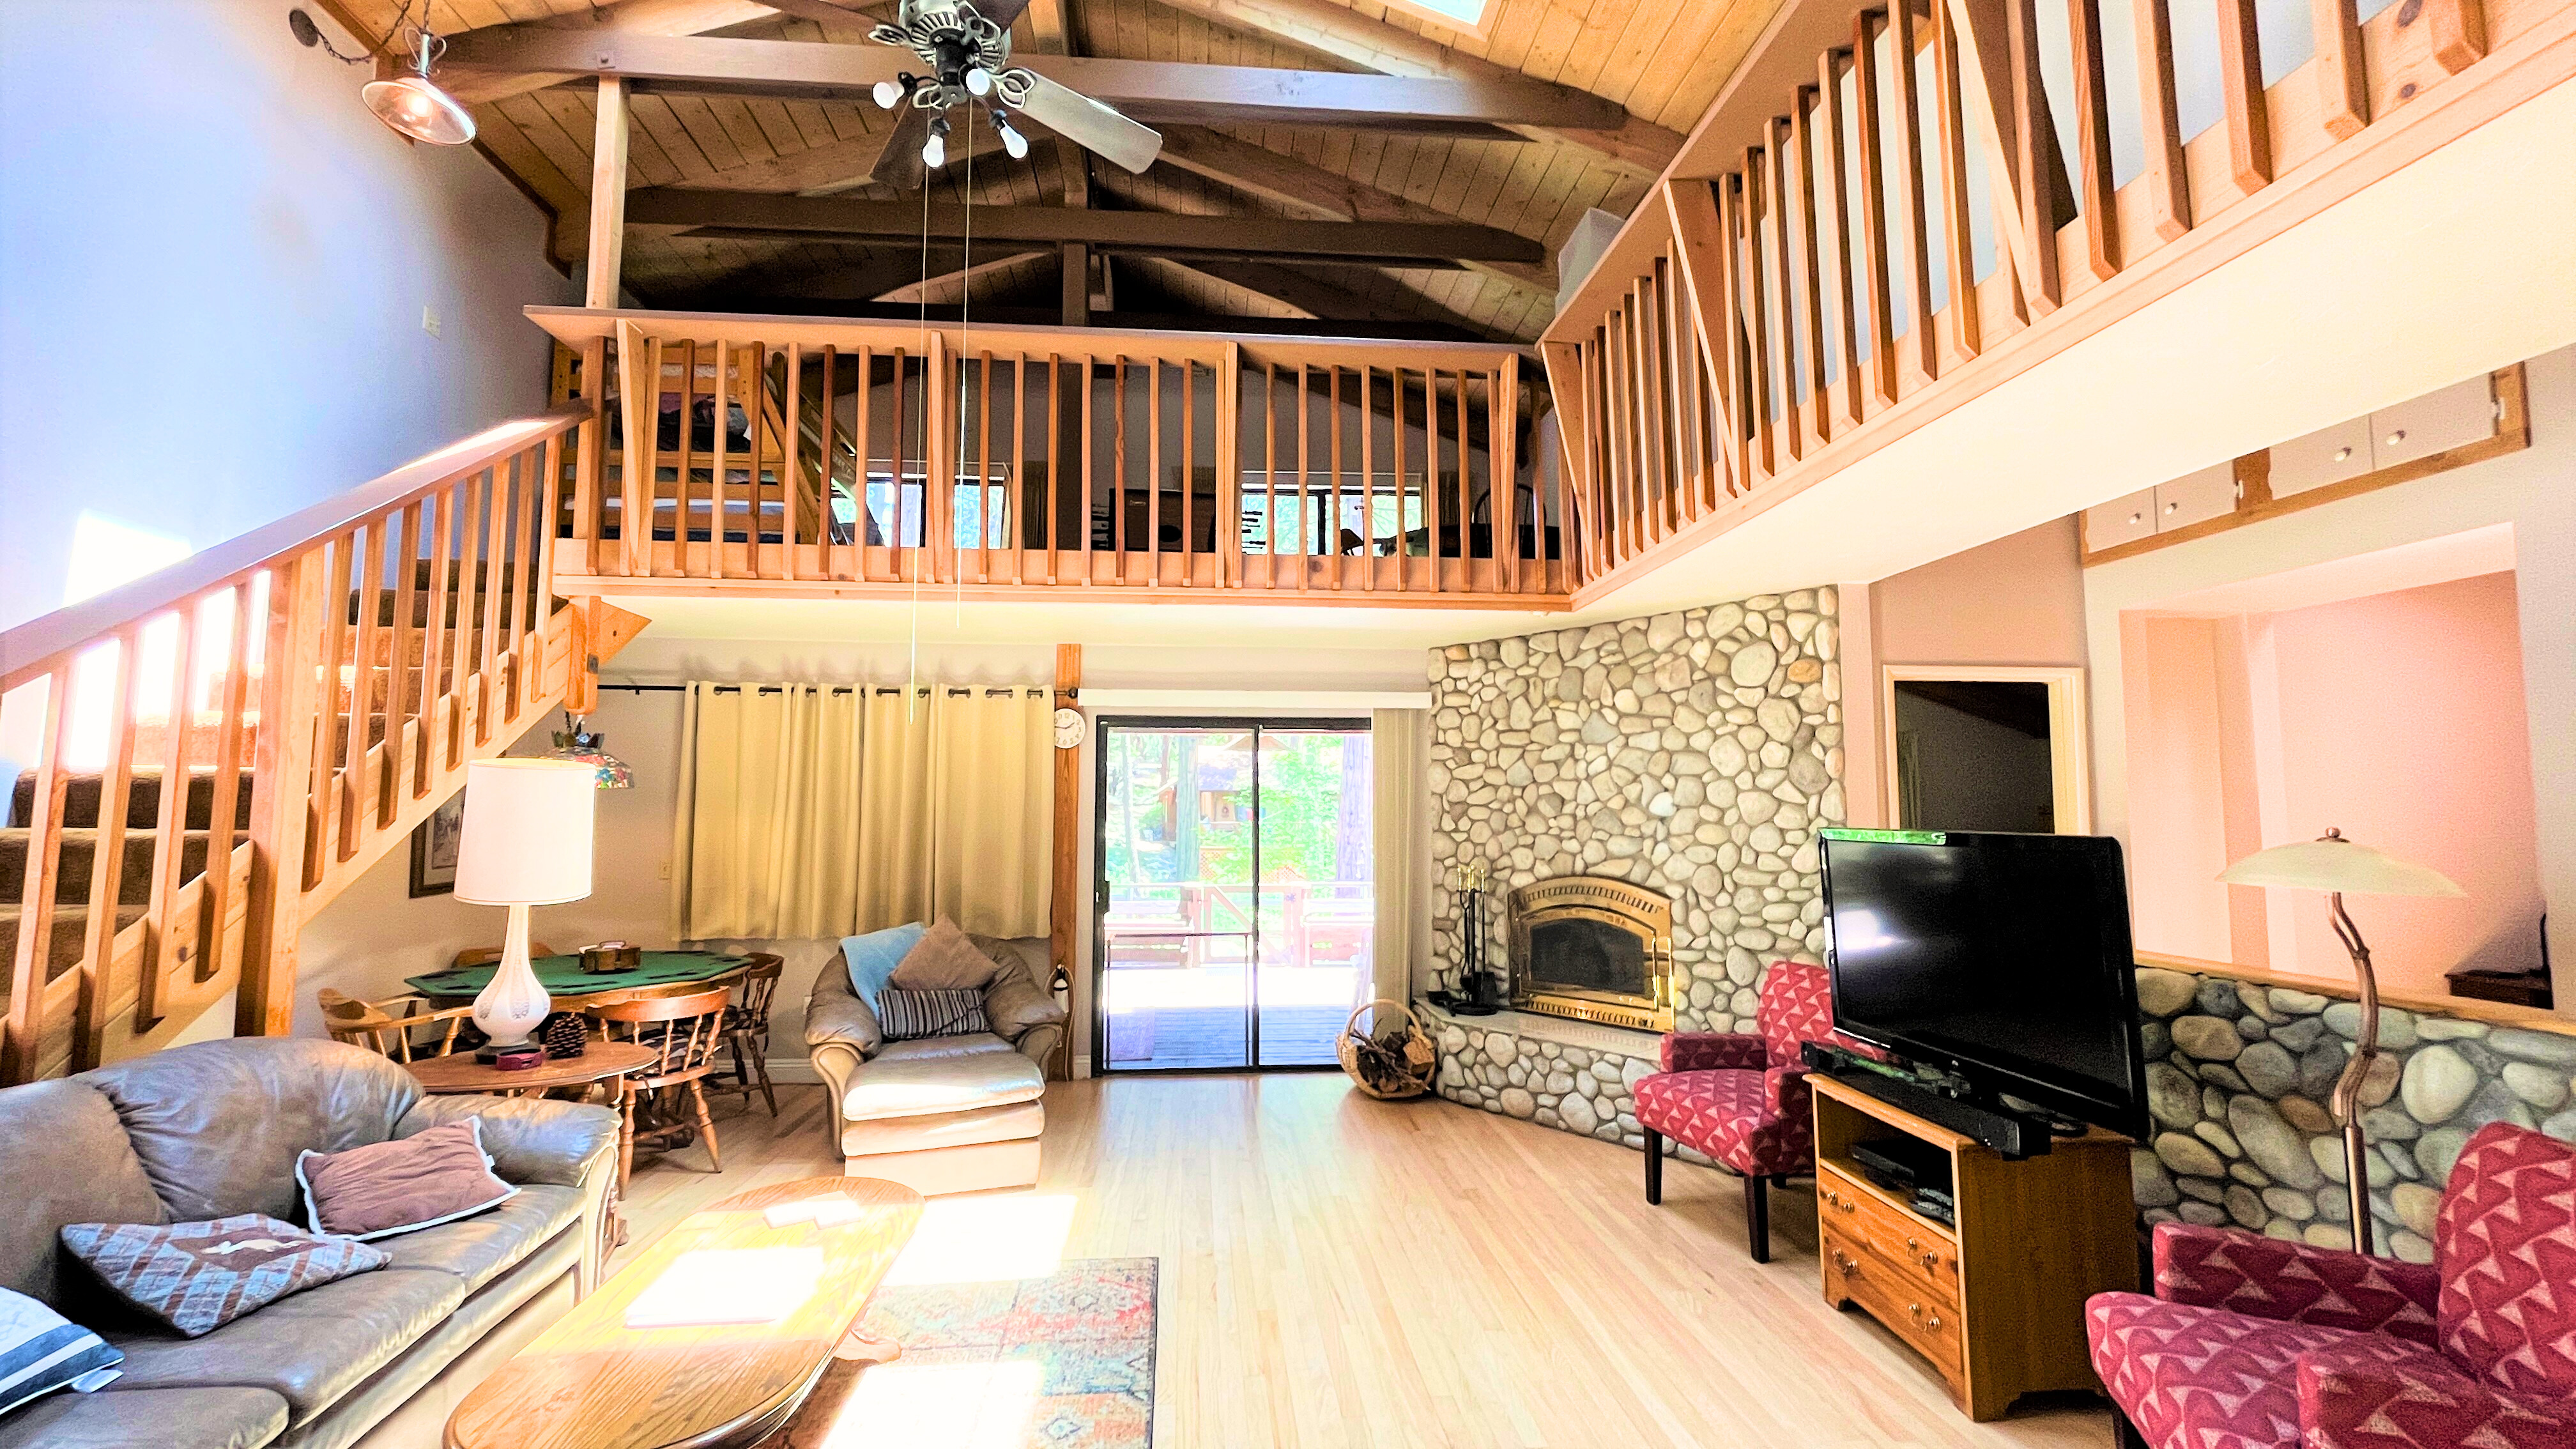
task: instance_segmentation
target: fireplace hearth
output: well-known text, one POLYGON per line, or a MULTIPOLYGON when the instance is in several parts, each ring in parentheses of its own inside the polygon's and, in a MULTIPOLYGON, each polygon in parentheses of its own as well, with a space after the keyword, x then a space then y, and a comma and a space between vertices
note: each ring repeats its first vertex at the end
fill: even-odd
POLYGON ((1511 1002, 1520 1010, 1648 1030, 1667 1031, 1673 1026, 1672 957, 1672 907, 1669 898, 1618 879, 1570 875, 1514 889, 1509 895, 1511 1002))

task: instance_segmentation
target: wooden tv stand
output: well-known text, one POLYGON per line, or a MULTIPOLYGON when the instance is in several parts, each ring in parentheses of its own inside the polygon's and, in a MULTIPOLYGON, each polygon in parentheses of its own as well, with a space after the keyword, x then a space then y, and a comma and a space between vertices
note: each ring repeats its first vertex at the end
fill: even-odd
POLYGON ((1823 1294, 1836 1308, 1857 1305, 1930 1360, 1972 1421, 1998 1419, 2019 1395, 2039 1390, 2101 1389, 2088 1357, 2082 1305, 2092 1293, 2138 1287, 2128 1138, 2093 1127, 2083 1137, 2059 1139, 2047 1155, 2009 1162, 1976 1141, 1821 1075, 1812 1075, 1816 1132, 1817 1198, 1823 1294), (1957 1227, 1916 1214, 1906 1200, 1871 1183, 1850 1154, 1854 1143, 1907 1137, 1942 1148, 1952 1161, 1957 1227))

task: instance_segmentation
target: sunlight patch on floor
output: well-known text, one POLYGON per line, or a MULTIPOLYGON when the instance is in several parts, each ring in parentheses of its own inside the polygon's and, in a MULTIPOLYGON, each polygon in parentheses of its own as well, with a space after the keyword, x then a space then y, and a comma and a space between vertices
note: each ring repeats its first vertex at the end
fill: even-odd
POLYGON ((900 1361, 868 1368, 813 1449, 885 1449, 1027 1449, 1043 1368, 1036 1362, 935 1364, 900 1361))
POLYGON ((1058 1271, 1078 1198, 1068 1194, 1014 1193, 939 1199, 928 1202, 913 1238, 884 1280, 888 1286, 998 1281, 1042 1277, 1058 1271))

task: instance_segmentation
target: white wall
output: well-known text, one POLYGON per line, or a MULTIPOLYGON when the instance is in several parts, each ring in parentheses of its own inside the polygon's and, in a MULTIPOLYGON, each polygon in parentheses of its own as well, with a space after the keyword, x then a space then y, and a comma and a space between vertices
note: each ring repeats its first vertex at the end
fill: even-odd
MULTIPOLYGON (((577 300, 577 289, 544 261, 547 218, 476 151, 409 144, 376 122, 357 97, 368 72, 295 45, 281 4, 262 0, 7 0, 0 8, 0 380, 0 629, 335 493, 498 420, 543 407, 549 345, 518 309, 577 300), (439 336, 422 329, 424 306, 438 313, 439 336)), ((323 20, 344 53, 358 48, 323 20)))
MULTIPOLYGON (((2191 596, 2296 569, 2503 526, 2510 529, 2536 823, 2540 895, 2553 906, 2551 950, 2561 1011, 2576 1010, 2576 940, 2569 913, 2576 908, 2576 348, 2562 348, 2526 364, 2532 446, 2521 452, 2085 570, 2085 606, 2092 670, 2097 828, 2127 840, 2131 832, 2130 710, 2124 697, 2124 612, 2189 606, 2191 596)), ((2352 729, 2373 729, 2372 720, 2354 719, 2352 729)))

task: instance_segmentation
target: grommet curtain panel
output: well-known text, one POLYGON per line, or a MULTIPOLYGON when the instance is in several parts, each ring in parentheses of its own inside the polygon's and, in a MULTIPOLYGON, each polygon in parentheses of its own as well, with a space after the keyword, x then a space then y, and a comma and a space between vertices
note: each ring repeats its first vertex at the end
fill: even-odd
POLYGON ((948 914, 969 931, 1007 937, 1044 935, 1049 926, 1052 822, 1050 699, 1044 689, 937 686, 905 691, 796 684, 722 686, 699 681, 684 696, 671 903, 674 933, 684 940, 833 938, 948 914))
POLYGON ((1372 952, 1374 996, 1408 1003, 1413 999, 1412 978, 1417 956, 1415 920, 1428 895, 1420 889, 1417 857, 1427 836, 1423 824, 1427 811, 1428 710, 1382 709, 1373 712, 1369 746, 1372 752, 1372 844, 1375 917, 1372 952))

